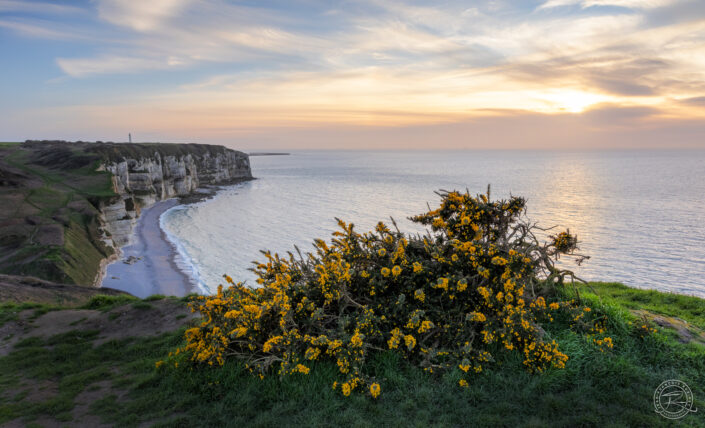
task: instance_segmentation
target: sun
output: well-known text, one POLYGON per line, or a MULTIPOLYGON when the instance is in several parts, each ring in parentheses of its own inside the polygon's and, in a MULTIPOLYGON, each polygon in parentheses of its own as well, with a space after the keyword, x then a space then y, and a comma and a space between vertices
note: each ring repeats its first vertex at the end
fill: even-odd
POLYGON ((603 94, 588 92, 579 90, 551 89, 537 94, 537 99, 542 102, 546 111, 555 113, 560 112, 577 113, 581 113, 588 109, 591 105, 612 101, 612 97, 603 94))

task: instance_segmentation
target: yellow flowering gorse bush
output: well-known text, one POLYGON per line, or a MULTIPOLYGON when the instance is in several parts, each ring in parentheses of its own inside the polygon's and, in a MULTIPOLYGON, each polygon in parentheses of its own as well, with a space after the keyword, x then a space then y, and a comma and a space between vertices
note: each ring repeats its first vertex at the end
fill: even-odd
MULTIPOLYGON (((491 202, 488 195, 472 196, 468 193, 442 192, 440 208, 412 218, 416 222, 430 226, 428 235, 406 235, 380 222, 374 231, 361 234, 342 220, 330 243, 316 239, 313 253, 283 256, 264 252, 267 261, 255 265, 258 287, 249 287, 224 276, 230 287, 219 287, 217 295, 197 297, 191 307, 203 315, 199 326, 187 330, 185 351, 194 362, 221 365, 229 358, 239 358, 256 375, 307 375, 314 361, 327 360, 336 363, 341 377, 331 386, 346 396, 359 389, 375 398, 381 394, 380 384, 365 373, 365 362, 371 353, 391 350, 428 371, 459 370, 462 376, 459 386, 467 386, 470 377, 492 363, 497 352, 519 352, 528 371, 540 372, 552 367, 563 368, 568 358, 555 341, 549 340, 540 324, 551 322, 558 313, 579 324, 589 313, 573 301, 545 301, 566 278, 573 278, 572 272, 556 268, 553 262, 559 254, 572 253, 578 241, 565 231, 546 244, 538 241, 530 224, 520 221, 526 205, 521 197, 491 202)), ((602 339, 598 345, 611 347, 611 340, 602 339)))

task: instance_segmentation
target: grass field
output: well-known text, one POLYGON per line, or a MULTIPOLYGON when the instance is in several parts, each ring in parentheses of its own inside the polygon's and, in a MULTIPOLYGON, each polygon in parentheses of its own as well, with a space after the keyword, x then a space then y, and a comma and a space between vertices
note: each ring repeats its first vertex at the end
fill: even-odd
MULTIPOLYGON (((633 289, 611 283, 593 283, 579 290, 592 307, 609 315, 608 329, 616 345, 612 352, 600 353, 589 341, 557 323, 547 333, 558 340, 570 358, 565 369, 532 376, 523 369, 520 356, 505 353, 493 367, 476 376, 467 389, 457 387, 458 372, 432 377, 390 353, 381 353, 368 363, 382 385, 382 395, 376 400, 359 394, 346 398, 330 388, 337 375, 337 368, 332 363, 318 363, 308 376, 270 377, 261 380, 247 373, 240 362, 227 362, 223 368, 194 367, 182 360, 179 366, 156 369, 154 365, 182 342, 182 330, 155 337, 135 337, 93 346, 99 331, 74 330, 47 339, 24 338, 8 356, 1 358, 0 390, 15 391, 14 395, 0 394, 0 424, 14 419, 28 423, 77 423, 76 414, 82 412, 95 421, 130 427, 146 423, 162 426, 571 426, 705 426, 705 346, 695 341, 680 344, 679 337, 666 327, 642 339, 633 329, 639 319, 631 309, 649 309, 649 313, 684 319, 696 334, 705 323, 704 301, 696 298, 633 289), (684 380, 693 391, 697 411, 674 423, 655 413, 652 401, 655 388, 666 379, 684 380), (20 386, 23 382, 32 385, 51 385, 46 394, 20 386)), ((102 310, 126 307, 148 314, 160 295, 143 301, 121 298, 96 298, 85 307, 102 310)), ((0 306, 0 319, 9 322, 20 307, 8 305, 0 306)), ((42 306, 28 309, 43 312, 53 309, 42 306)))

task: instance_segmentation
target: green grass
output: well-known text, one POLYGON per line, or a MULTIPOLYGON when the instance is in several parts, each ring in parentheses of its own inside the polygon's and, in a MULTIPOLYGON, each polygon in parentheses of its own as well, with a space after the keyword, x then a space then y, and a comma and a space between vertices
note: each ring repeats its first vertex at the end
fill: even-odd
MULTIPOLYGON (((558 341, 570 358, 565 369, 534 375, 524 371, 520 355, 502 353, 494 366, 474 378, 467 390, 458 387, 459 372, 452 372, 439 376, 428 375, 390 352, 379 353, 367 364, 381 385, 384 393, 376 400, 357 393, 346 399, 330 387, 338 377, 336 365, 324 362, 313 366, 310 376, 298 375, 280 379, 275 375, 261 380, 249 374, 239 362, 229 361, 223 368, 193 367, 183 360, 178 368, 154 369, 155 362, 162 359, 182 342, 182 330, 151 339, 134 339, 91 346, 98 332, 71 332, 45 340, 25 338, 11 355, 0 359, 0 389, 14 387, 24 378, 57 382, 57 394, 40 403, 28 403, 14 396, 0 398, 0 424, 18 418, 28 423, 41 416, 53 415, 62 422, 70 424, 76 396, 83 390, 95 389, 99 380, 110 380, 113 388, 89 406, 104 422, 124 426, 137 426, 146 422, 168 426, 446 426, 673 426, 673 422, 655 414, 652 403, 653 390, 665 379, 684 380, 692 389, 699 412, 705 410, 705 346, 680 344, 661 332, 641 339, 632 329, 628 310, 635 299, 643 299, 655 309, 690 317, 693 323, 702 321, 702 315, 678 298, 672 304, 661 301, 667 297, 641 290, 623 289, 612 284, 592 284, 602 299, 583 290, 583 295, 595 312, 609 316, 608 330, 615 343, 614 351, 602 354, 587 339, 572 332, 559 322, 548 327, 547 334, 558 341)), ((120 304, 149 304, 122 297, 101 296, 93 299, 86 307, 105 310, 120 304)), ((674 424, 681 426, 705 426, 702 413, 694 413, 674 424)))
MULTIPOLYGON (((59 224, 64 230, 64 244, 60 246, 37 246, 32 236, 37 233, 38 227, 32 227, 33 231, 27 232, 27 226, 11 228, 5 228, 3 232, 14 244, 0 250, 14 253, 11 257, 0 263, 0 272, 9 274, 30 275, 58 282, 92 285, 101 260, 113 253, 99 240, 98 220, 73 209, 68 205, 72 202, 91 207, 89 200, 94 202, 115 197, 112 187, 111 175, 104 171, 96 171, 99 162, 97 158, 83 167, 71 169, 57 169, 32 163, 32 153, 17 145, 7 148, 8 153, 3 159, 9 164, 40 180, 44 184, 34 188, 20 188, 25 200, 17 207, 17 216, 23 218, 29 211, 43 218, 43 224, 59 224)), ((0 204, 5 196, 11 197, 11 192, 0 192, 0 204)))
POLYGON ((100 310, 105 312, 118 306, 124 305, 128 303, 141 303, 141 300, 131 295, 117 295, 113 296, 109 295, 97 295, 90 298, 88 302, 81 307, 83 309, 89 309, 100 310))
POLYGON ((35 303, 23 303, 19 304, 13 303, 0 303, 0 328, 6 323, 10 321, 15 321, 19 319, 19 313, 26 310, 34 310, 33 317, 37 317, 49 311, 58 309, 57 307, 35 303))
POLYGON ((162 338, 141 341, 131 340, 110 342, 97 347, 92 344, 99 332, 78 330, 52 337, 47 340, 36 338, 25 339, 17 344, 14 352, 9 356, 1 359, 3 369, 0 373, 0 391, 11 388, 18 388, 24 378, 55 383, 57 392, 38 402, 16 401, 9 397, 0 398, 0 424, 20 417, 26 423, 40 416, 51 416, 62 422, 72 421, 71 411, 75 406, 75 397, 89 386, 98 382, 117 378, 116 370, 131 373, 135 364, 141 368, 138 373, 148 373, 152 360, 172 346, 179 336, 175 334, 162 338))
POLYGON ((153 307, 152 305, 144 301, 139 301, 132 304, 132 307, 136 309, 145 310, 152 309, 153 307))
POLYGON ((665 293, 654 290, 639 290, 617 283, 596 282, 578 287, 582 297, 589 298, 599 298, 606 303, 613 303, 627 309, 639 310, 647 310, 652 312, 682 319, 700 328, 705 330, 705 302, 701 298, 670 293, 665 293))

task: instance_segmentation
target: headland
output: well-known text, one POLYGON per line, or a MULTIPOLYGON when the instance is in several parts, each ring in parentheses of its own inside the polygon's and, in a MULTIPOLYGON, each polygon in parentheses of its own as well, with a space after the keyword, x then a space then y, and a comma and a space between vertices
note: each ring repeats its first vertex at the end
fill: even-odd
MULTIPOLYGON (((34 277, 58 283, 94 287, 101 285, 108 264, 121 258, 121 248, 129 246, 140 215, 155 203, 175 198, 200 199, 218 187, 252 179, 248 155, 222 146, 195 144, 171 144, 159 143, 139 144, 94 142, 29 141, 0 145, 0 264, 0 273, 34 277)), ((158 226, 157 208, 156 229, 148 226, 141 229, 139 240, 144 243, 159 236, 161 244, 167 243, 158 226)), ((168 290, 184 292, 191 290, 183 276, 173 274, 168 290)), ((167 245, 163 245, 151 256, 153 265, 167 266, 167 245)), ((148 284, 141 277, 139 283, 148 284)))

